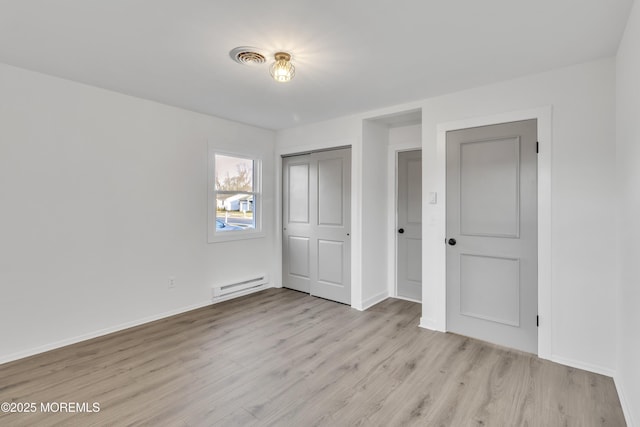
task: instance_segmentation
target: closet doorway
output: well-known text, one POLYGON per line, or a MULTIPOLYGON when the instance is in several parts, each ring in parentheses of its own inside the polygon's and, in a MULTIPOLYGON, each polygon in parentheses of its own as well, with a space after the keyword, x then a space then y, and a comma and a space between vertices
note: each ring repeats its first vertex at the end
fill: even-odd
POLYGON ((351 208, 351 148, 344 148, 282 157, 283 206, 282 213, 283 286, 292 289, 345 304, 351 304, 350 226, 351 208))

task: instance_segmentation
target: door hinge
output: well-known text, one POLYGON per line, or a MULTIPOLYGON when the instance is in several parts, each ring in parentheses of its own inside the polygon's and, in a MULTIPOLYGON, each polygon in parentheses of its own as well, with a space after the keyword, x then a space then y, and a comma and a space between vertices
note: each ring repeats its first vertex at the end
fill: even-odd
POLYGON ((539 315, 537 315, 536 318, 536 326, 539 327, 539 315))
POLYGON ((539 142, 536 142, 536 153, 539 153, 539 142))

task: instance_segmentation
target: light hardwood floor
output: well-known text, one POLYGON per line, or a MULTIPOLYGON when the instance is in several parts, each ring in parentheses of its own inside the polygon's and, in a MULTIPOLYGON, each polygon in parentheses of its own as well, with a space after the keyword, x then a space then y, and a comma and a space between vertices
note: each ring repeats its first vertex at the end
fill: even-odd
POLYGON ((272 289, 0 366, 0 402, 99 402, 100 413, 19 414, 0 413, 0 426, 93 425, 208 426, 409 426, 625 426, 624 418, 612 379, 542 360, 534 356, 455 335, 433 332, 419 328, 420 305, 391 298, 362 313, 345 306, 289 290, 272 289))

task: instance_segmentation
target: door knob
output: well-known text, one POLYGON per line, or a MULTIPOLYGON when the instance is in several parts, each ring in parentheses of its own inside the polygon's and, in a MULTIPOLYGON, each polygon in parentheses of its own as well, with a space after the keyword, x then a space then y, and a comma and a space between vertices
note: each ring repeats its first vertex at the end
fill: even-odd
POLYGON ((398 231, 398 233, 403 234, 404 233, 404 229, 402 228, 401 227, 398 231))
POLYGON ((452 238, 451 237, 448 241, 448 244, 452 246, 455 246, 457 242, 456 243, 456 239, 452 238))

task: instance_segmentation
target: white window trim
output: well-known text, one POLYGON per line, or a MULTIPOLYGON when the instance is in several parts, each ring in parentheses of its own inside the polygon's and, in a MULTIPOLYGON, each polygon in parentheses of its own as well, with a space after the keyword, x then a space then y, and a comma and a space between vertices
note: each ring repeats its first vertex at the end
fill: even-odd
POLYGON ((265 236, 262 225, 262 183, 263 179, 262 174, 262 158, 259 156, 245 153, 231 152, 217 149, 209 146, 208 155, 208 243, 215 243, 257 238, 261 238, 265 236), (243 230, 234 230, 222 232, 216 232, 216 219, 217 207, 215 181, 215 154, 236 157, 252 160, 254 163, 253 175, 254 183, 254 202, 253 212, 255 223, 255 228, 243 230))

